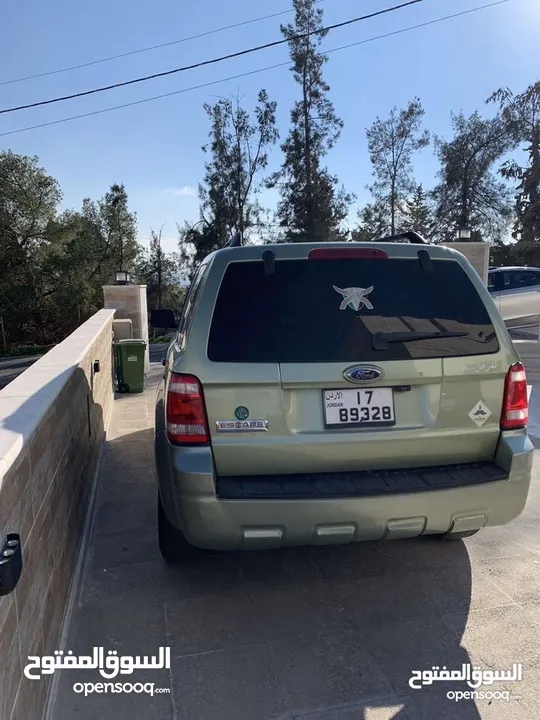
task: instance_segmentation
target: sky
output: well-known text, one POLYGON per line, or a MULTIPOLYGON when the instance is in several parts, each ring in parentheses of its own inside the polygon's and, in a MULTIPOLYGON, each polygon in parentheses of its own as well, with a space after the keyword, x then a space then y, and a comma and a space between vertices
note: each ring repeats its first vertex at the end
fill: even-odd
MULTIPOLYGON (((289 60, 286 45, 168 77, 52 105, 0 115, 0 149, 39 157, 41 165, 60 182, 63 192, 62 208, 79 208, 84 197, 99 199, 115 181, 126 184, 131 209, 137 211, 140 242, 147 243, 151 228, 162 229, 166 250, 177 249, 176 225, 199 220, 196 187, 203 177, 205 156, 201 149, 210 128, 202 105, 239 92, 247 109, 253 107, 261 87, 278 103, 277 117, 282 139, 287 132, 290 109, 299 93, 288 67, 252 72, 289 60), (164 94, 177 93, 168 97, 46 127, 10 134, 6 133, 164 94)), ((364 130, 378 117, 386 117, 393 106, 402 107, 417 95, 425 106, 425 126, 439 137, 451 137, 451 111, 470 113, 477 109, 489 117, 495 110, 484 102, 495 89, 505 86, 518 93, 540 78, 537 47, 540 34, 540 0, 513 0, 463 16, 380 39, 373 38, 486 4, 493 0, 425 0, 415 5, 330 32, 322 46, 328 51, 354 42, 366 43, 330 53, 325 72, 335 110, 345 123, 341 138, 326 159, 326 165, 358 198, 350 217, 369 199, 370 166, 364 130)), ((171 0, 93 0, 90 4, 63 0, 4 0, 0 28, 0 109, 77 92, 202 61, 278 39, 280 22, 292 21, 292 13, 111 61, 19 82, 6 82, 177 40, 291 9, 292 0, 277 0, 265 5, 245 0, 201 0, 196 3, 171 0)), ((325 24, 335 23, 399 4, 400 0, 322 0, 325 24)), ((438 164, 431 148, 414 158, 415 179, 430 188, 434 183, 438 164)), ((271 155, 269 170, 278 168, 282 154, 277 146, 271 155)), ((275 204, 275 196, 267 191, 262 202, 275 204)))

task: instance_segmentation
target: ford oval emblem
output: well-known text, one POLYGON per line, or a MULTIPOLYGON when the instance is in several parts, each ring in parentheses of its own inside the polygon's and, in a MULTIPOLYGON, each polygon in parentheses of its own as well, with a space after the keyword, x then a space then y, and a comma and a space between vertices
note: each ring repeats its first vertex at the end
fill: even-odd
POLYGON ((383 377, 383 371, 378 368, 371 366, 357 366, 347 369, 344 373, 344 377, 352 382, 361 383, 373 382, 383 377))

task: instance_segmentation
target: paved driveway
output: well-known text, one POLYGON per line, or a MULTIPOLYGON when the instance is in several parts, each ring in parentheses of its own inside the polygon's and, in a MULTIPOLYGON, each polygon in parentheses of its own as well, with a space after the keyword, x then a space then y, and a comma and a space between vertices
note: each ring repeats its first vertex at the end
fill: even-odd
POLYGON ((66 646, 77 654, 90 654, 96 645, 121 655, 156 655, 160 646, 171 647, 171 671, 144 670, 114 680, 149 683, 171 692, 154 694, 81 694, 73 691, 74 682, 105 682, 95 670, 60 671, 53 720, 167 720, 439 720, 476 718, 522 720, 540 718, 540 483, 535 479, 526 513, 510 526, 486 530, 465 542, 444 543, 431 539, 361 544, 349 547, 242 554, 206 554, 198 563, 178 569, 167 568, 160 559, 156 541, 156 489, 152 459, 152 430, 154 391, 161 369, 154 365, 148 391, 142 396, 123 396, 116 402, 112 427, 102 469, 93 525, 66 646), (413 670, 437 665, 455 669, 468 662, 502 671, 516 662, 523 663, 523 681, 504 688, 521 699, 455 703, 444 696, 448 690, 470 690, 459 683, 440 683, 415 691, 407 684, 413 670))
POLYGON ((18 357, 0 358, 0 389, 6 386, 19 375, 27 369, 42 356, 39 355, 28 357, 18 357))

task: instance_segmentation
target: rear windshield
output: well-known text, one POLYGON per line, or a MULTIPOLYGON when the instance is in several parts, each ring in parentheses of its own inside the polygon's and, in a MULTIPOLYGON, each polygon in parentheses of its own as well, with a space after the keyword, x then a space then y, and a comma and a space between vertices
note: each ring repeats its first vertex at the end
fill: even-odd
POLYGON ((433 260, 430 273, 423 270, 419 261, 414 259, 348 259, 276 260, 274 274, 266 276, 262 261, 233 262, 227 266, 216 301, 209 337, 208 356, 211 361, 249 363, 321 363, 395 360, 478 355, 497 352, 499 347, 495 332, 484 304, 463 268, 454 260, 433 260), (394 333, 465 333, 459 337, 443 337, 404 342, 394 333), (398 342, 377 342, 381 332, 384 338, 397 338, 398 342))

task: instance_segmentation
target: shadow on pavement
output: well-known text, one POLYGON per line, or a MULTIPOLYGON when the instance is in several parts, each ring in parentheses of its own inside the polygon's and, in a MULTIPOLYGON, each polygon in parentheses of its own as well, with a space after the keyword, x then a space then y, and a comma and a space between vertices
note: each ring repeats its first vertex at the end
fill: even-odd
MULTIPOLYGON (((475 702, 447 700, 446 692, 471 689, 458 683, 440 683, 414 691, 408 684, 413 671, 442 667, 455 671, 473 660, 460 644, 471 605, 471 567, 466 547, 462 541, 446 542, 429 538, 334 547, 302 548, 268 552, 204 553, 196 561, 178 568, 166 567, 159 554, 156 533, 157 484, 153 464, 153 429, 120 435, 107 443, 90 544, 85 561, 85 572, 70 630, 68 647, 76 653, 89 654, 94 646, 117 649, 119 655, 156 654, 160 646, 171 647, 171 672, 141 671, 135 682, 151 680, 172 693, 155 695, 76 695, 71 688, 76 681, 85 682, 85 672, 63 672, 53 720, 108 718, 176 718, 180 720, 360 720, 481 718, 475 702)), ((127 398, 128 403, 150 403, 150 399, 127 398)))

